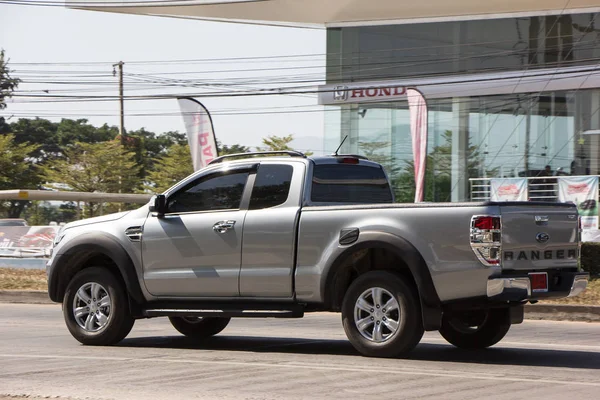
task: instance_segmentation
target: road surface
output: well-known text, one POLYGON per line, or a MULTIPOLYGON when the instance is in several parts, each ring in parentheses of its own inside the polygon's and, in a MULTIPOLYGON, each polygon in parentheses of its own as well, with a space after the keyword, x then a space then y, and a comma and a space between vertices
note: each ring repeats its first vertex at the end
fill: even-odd
POLYGON ((596 399, 600 390, 600 324, 571 322, 530 321, 514 326, 502 343, 486 351, 466 351, 456 349, 446 343, 437 332, 429 332, 408 359, 373 359, 359 356, 347 341, 337 314, 319 313, 298 320, 236 319, 219 335, 207 341, 199 342, 181 337, 165 319, 138 320, 133 331, 120 345, 111 347, 86 347, 73 340, 63 323, 60 305, 0 304, 0 396, 45 396, 76 399, 343 399, 368 398, 395 399, 433 398, 438 399, 596 399))

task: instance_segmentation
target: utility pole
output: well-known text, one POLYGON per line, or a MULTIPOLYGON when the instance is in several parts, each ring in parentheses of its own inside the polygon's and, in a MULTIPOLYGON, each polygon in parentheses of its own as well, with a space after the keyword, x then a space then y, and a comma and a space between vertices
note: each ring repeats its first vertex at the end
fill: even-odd
MULTIPOLYGON (((119 130, 121 146, 125 146, 126 143, 125 136, 126 135, 124 125, 124 109, 123 86, 123 68, 124 62, 120 61, 113 65, 113 77, 116 73, 115 67, 118 67, 119 77, 119 90, 120 112, 120 123, 119 130)), ((119 179, 119 193, 121 193, 122 176, 119 179)), ((117 203, 119 204, 118 209, 119 213, 121 210, 121 203, 117 203)))
POLYGON ((120 123, 119 132, 121 140, 121 144, 125 146, 125 134, 126 136, 124 125, 124 112, 123 75, 123 68, 124 62, 121 61, 113 65, 113 76, 116 75, 115 67, 118 67, 119 77, 119 87, 120 109, 120 123))

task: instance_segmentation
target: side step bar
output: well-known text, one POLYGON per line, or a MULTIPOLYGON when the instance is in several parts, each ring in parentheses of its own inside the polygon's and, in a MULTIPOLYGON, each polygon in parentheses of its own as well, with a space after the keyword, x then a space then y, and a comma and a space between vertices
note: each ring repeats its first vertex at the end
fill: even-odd
POLYGON ((257 318, 302 318, 304 314, 303 309, 293 310, 254 310, 250 309, 246 310, 228 310, 206 309, 148 309, 143 312, 143 314, 148 317, 174 316, 185 317, 234 317, 257 318))
POLYGON ((264 302, 240 301, 225 302, 197 301, 155 301, 157 302, 147 303, 142 311, 142 315, 146 317, 172 316, 189 317, 230 317, 281 318, 300 318, 304 316, 305 305, 292 302, 280 302, 276 303, 264 302))

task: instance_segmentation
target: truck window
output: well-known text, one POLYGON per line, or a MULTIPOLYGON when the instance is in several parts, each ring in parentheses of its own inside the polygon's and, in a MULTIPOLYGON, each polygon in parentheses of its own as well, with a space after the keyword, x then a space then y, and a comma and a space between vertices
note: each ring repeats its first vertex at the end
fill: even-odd
POLYGON ((200 178, 181 189, 168 198, 167 209, 169 213, 235 209, 239 209, 243 193, 249 173, 245 171, 234 173, 223 173, 216 175, 211 175, 200 178))
POLYGON ((311 199, 312 202, 356 203, 389 203, 393 202, 392 193, 383 169, 374 167, 346 164, 324 164, 320 165, 315 165, 312 182, 311 199))
POLYGON ((255 183, 252 192, 249 209, 252 210, 268 208, 283 204, 287 200, 291 183, 293 171, 293 167, 289 165, 266 165, 264 164, 259 167, 256 177, 255 183))

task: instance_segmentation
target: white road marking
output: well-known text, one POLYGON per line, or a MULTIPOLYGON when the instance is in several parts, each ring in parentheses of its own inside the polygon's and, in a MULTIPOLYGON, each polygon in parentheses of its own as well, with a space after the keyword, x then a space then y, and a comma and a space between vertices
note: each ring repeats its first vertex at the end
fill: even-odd
MULTIPOLYGON (((493 348, 505 348, 516 347, 526 349, 536 348, 556 350, 595 350, 600 352, 600 345, 588 345, 566 344, 538 343, 523 342, 501 341, 493 348)), ((419 343, 424 343, 431 342, 449 344, 446 340, 442 338, 425 338, 419 343)))
MULTIPOLYGON (((159 358, 155 357, 138 359, 127 357, 93 356, 59 355, 36 355, 14 354, 0 354, 1 358, 49 359, 87 360, 94 361, 111 361, 145 363, 197 364, 231 366, 248 368, 252 367, 280 369, 302 369, 332 371, 381 373, 381 368, 328 365, 313 363, 271 363, 247 361, 241 362, 234 361, 179 359, 159 358)), ((600 387, 600 382, 569 381, 532 378, 513 377, 494 374, 472 373, 461 371, 435 371, 412 368, 386 368, 386 374, 427 376, 445 378, 470 379, 515 382, 524 382, 536 384, 545 384, 600 387)))

